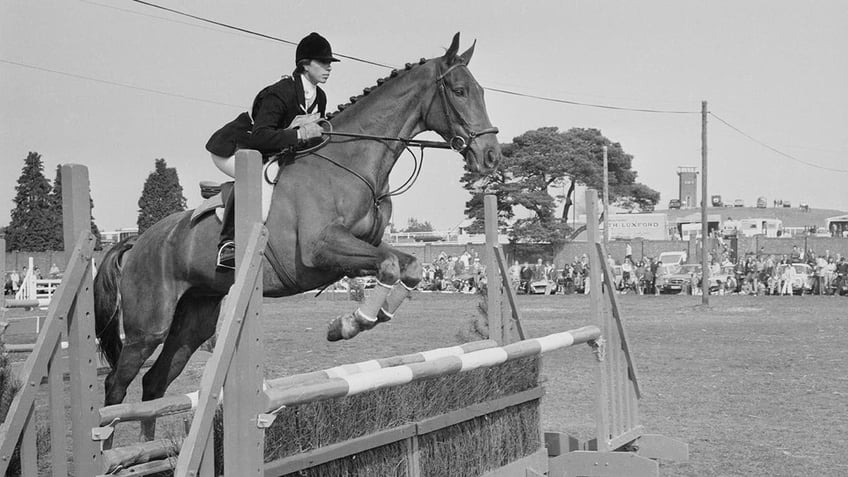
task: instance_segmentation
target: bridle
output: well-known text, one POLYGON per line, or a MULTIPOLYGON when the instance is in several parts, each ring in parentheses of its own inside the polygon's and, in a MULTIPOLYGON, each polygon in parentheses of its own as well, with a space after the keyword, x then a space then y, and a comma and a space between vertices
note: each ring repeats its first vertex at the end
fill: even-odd
MULTIPOLYGON (((325 130, 322 134, 323 138, 317 145, 294 152, 295 156, 310 154, 316 155, 345 170, 363 181, 371 191, 374 205, 378 206, 384 198, 402 194, 411 188, 420 173, 425 148, 451 149, 464 156, 471 146, 476 138, 488 134, 497 134, 500 130, 495 126, 475 131, 447 95, 448 86, 446 80, 447 75, 457 67, 468 67, 463 63, 455 63, 436 77, 437 89, 423 116, 425 123, 437 96, 441 98, 442 108, 448 125, 457 124, 468 139, 457 133, 447 142, 418 140, 412 138, 381 136, 357 133, 333 131, 331 122, 323 119, 320 121, 330 130, 325 130), (392 191, 378 195, 374 186, 358 172, 324 155, 317 152, 331 140, 332 136, 371 140, 400 142, 412 154, 415 164, 412 174, 403 185, 392 191), (420 148, 420 161, 411 150, 411 146, 420 148), (452 116, 456 117, 456 122, 452 122, 452 116)), ((285 155, 289 155, 292 151, 284 151, 273 156, 270 160, 278 160, 285 155)), ((266 177, 267 182, 276 183, 270 180, 266 177)))
MULTIPOLYGON (((454 103, 450 101, 447 94, 448 86, 445 78, 452 71, 458 67, 468 67, 463 63, 456 63, 443 72, 436 78, 437 88, 436 94, 440 97, 447 124, 455 124, 451 119, 452 114, 457 120, 456 122, 461 128, 467 137, 467 141, 462 135, 454 135, 448 143, 451 149, 459 153, 464 155, 477 137, 488 134, 497 134, 499 131, 497 127, 491 127, 483 129, 479 131, 474 131, 470 124, 465 119, 456 107, 454 103)), ((429 105, 427 111, 424 116, 425 120, 429 115, 432 104, 435 100, 435 96, 429 105)))

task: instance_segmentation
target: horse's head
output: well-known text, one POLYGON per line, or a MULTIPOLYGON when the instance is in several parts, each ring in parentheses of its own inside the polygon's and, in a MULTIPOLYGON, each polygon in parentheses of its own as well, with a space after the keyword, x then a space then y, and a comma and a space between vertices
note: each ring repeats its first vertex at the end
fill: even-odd
POLYGON ((501 159, 501 149, 496 136, 498 129, 492 125, 489 119, 484 100, 484 92, 467 67, 474 50, 474 45, 461 55, 457 55, 459 44, 459 32, 454 37, 451 45, 443 57, 434 59, 436 91, 433 99, 424 115, 425 126, 441 135, 450 144, 453 149, 462 155, 472 170, 485 173, 493 169, 501 159))

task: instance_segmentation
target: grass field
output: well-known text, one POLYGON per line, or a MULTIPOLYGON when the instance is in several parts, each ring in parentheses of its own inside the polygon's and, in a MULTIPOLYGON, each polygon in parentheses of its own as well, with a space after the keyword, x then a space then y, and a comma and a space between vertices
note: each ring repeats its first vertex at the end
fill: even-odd
MULTIPOLYGON (((848 328, 848 299, 837 297, 776 297, 712 296, 709 307, 701 307, 701 297, 624 295, 619 298, 640 375, 642 421, 647 431, 683 440, 690 445, 690 463, 661 463, 662 476, 848 476, 848 328)), ((352 310, 356 304, 339 295, 303 296, 265 301, 264 312, 267 376, 274 377, 377 357, 389 356, 454 344, 469 322, 477 316, 476 305, 480 298, 472 295, 416 293, 394 320, 345 343, 328 343, 324 338, 326 322, 337 314, 352 310)), ((543 427, 589 438, 593 432, 593 356, 585 346, 551 353, 545 357, 543 372, 548 395, 543 399, 543 427)), ((532 338, 588 324, 588 296, 518 296, 525 331, 532 338)), ((196 389, 207 353, 198 353, 169 391, 188 392, 196 389)), ((137 427, 118 428, 119 441, 130 441, 137 436, 137 427)), ((131 388, 130 400, 139 400, 139 378, 131 388)))

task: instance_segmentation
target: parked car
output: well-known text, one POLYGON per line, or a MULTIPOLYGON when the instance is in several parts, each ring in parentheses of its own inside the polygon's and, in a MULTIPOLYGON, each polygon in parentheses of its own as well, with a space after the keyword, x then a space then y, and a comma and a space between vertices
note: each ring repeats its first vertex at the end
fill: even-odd
POLYGON ((553 280, 543 279, 532 281, 528 284, 528 290, 530 294, 553 294, 556 289, 556 284, 553 280))
POLYGON ((762 197, 758 197, 756 207, 759 208, 765 208, 767 207, 767 203, 766 198, 761 196, 762 197))
POLYGON ((660 293, 688 293, 691 287, 697 285, 700 280, 701 272, 701 266, 698 264, 682 264, 668 273, 657 276, 656 285, 660 293), (693 281, 693 274, 694 276, 694 284, 693 281))
POLYGON ((744 207, 744 201, 741 199, 736 199, 734 202, 734 207, 744 207))
POLYGON ((681 201, 678 199, 671 199, 669 202, 668 208, 671 209, 680 209, 681 207, 681 201))
POLYGON ((778 267, 777 274, 778 278, 782 276, 786 267, 791 266, 795 268, 795 274, 791 282, 793 294, 799 294, 801 295, 811 293, 813 289, 815 278, 813 269, 807 263, 794 263, 790 264, 783 264, 778 267))
POLYGON ((679 267, 686 262, 688 253, 685 251, 672 251, 660 253, 658 257, 659 265, 657 275, 665 275, 671 273, 676 272, 679 267))
MULTIPOLYGON (((676 271, 658 278, 657 283, 660 293, 688 293, 691 287, 701 287, 702 269, 701 264, 682 264, 676 271)), ((725 290, 734 291, 736 284, 736 277, 731 266, 714 275, 710 275, 709 280, 709 288, 710 292, 715 292, 719 290, 723 284, 725 290)))

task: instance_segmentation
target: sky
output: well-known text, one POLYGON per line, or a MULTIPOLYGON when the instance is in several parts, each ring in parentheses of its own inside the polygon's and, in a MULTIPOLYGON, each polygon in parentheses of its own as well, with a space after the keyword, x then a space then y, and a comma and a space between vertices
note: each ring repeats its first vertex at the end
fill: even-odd
MULTIPOLYGON (((758 196, 807 203, 813 208, 848 209, 848 1, 709 0, 625 1, 589 0, 521 2, 511 1, 267 1, 153 0, 158 5, 294 42, 315 30, 327 38, 336 53, 393 66, 442 55, 456 32, 461 32, 461 51, 478 41, 469 67, 481 86, 571 102, 687 113, 650 113, 592 107, 486 91, 487 110, 502 143, 542 126, 596 128, 631 155, 640 181, 661 193, 660 209, 678 195, 677 167, 701 165, 701 101, 708 101, 708 193, 753 204, 758 196)), ((249 108, 257 91, 292 71, 295 46, 204 23, 127 0, 72 0, 27 2, 0 0, 0 225, 8 224, 18 177, 29 150, 41 153, 47 178, 53 180, 57 164, 78 163, 89 166, 95 220, 102 231, 135 226, 141 190, 158 157, 176 168, 190 208, 200 204, 198 181, 224 179, 203 147, 214 130, 249 108)), ((410 218, 429 222, 440 231, 461 223, 468 192, 461 187, 462 159, 451 151, 427 150, 421 176, 411 191, 395 199, 393 222, 402 228, 410 218)), ((326 89, 329 111, 387 75, 389 69, 345 58, 335 65, 326 89)), ((391 175, 392 184, 399 185, 410 175, 412 160, 402 157, 391 175)))

